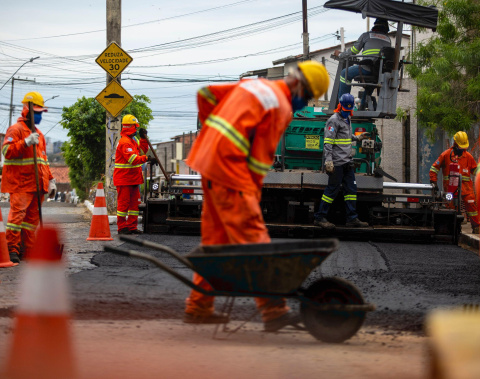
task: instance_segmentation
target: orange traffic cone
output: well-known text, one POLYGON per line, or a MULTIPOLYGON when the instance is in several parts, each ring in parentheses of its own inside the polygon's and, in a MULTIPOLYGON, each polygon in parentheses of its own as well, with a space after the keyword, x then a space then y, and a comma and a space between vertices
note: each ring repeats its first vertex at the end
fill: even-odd
POLYGON ((10 260, 7 243, 6 240, 6 233, 1 212, 0 213, 0 268, 12 267, 18 265, 18 263, 14 263, 10 261, 10 260))
POLYGON ((52 228, 44 228, 39 230, 35 246, 29 252, 21 283, 19 303, 15 312, 15 323, 12 342, 8 355, 6 369, 3 377, 13 379, 37 378, 42 379, 63 379, 76 377, 69 329, 70 309, 67 285, 61 251, 56 230, 52 228))
POLYGON ((103 187, 103 183, 98 183, 98 184, 94 206, 91 226, 89 236, 86 241, 92 241, 97 240, 104 241, 108 241, 112 240, 108 218, 108 214, 106 204, 105 195, 103 187))

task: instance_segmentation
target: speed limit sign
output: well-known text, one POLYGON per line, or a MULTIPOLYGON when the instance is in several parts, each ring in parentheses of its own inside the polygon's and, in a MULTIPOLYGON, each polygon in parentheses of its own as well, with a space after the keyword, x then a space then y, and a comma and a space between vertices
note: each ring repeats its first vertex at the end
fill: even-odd
POLYGON ((119 46, 116 42, 112 42, 96 59, 96 63, 100 65, 108 74, 115 78, 133 61, 133 58, 119 46))

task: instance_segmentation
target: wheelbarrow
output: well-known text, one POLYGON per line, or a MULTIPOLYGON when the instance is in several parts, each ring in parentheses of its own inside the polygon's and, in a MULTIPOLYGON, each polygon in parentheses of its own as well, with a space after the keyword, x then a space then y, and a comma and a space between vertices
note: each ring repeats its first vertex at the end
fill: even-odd
POLYGON ((351 282, 337 277, 321 278, 314 281, 305 288, 301 286, 314 268, 322 264, 328 256, 338 248, 338 239, 302 240, 254 244, 198 246, 185 257, 169 247, 152 242, 139 240, 121 235, 120 240, 136 245, 151 248, 168 254, 206 279, 213 289, 205 290, 155 257, 141 252, 114 247, 105 246, 104 251, 126 256, 138 258, 151 262, 189 287, 203 294, 211 296, 279 298, 292 298, 300 301, 300 313, 304 326, 310 334, 319 340, 330 343, 340 343, 352 337, 361 328, 366 316, 366 312, 375 310, 375 306, 365 302, 361 293, 351 282))

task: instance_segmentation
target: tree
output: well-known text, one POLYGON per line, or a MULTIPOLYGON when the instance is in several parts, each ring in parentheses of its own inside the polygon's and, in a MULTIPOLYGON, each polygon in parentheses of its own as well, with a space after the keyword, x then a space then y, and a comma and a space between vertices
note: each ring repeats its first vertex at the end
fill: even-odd
MULTIPOLYGON (((69 167, 69 176, 72 184, 81 199, 85 199, 88 195, 89 190, 94 182, 100 181, 105 171, 105 135, 106 113, 103 107, 93 98, 82 97, 72 106, 63 108, 61 125, 68 130, 69 141, 63 144, 62 149, 64 153, 65 161, 69 167)), ((153 119, 152 112, 148 105, 150 99, 144 95, 135 95, 131 103, 125 109, 120 117, 126 114, 133 114, 139 121, 141 127, 147 128, 149 123, 153 119)))
POLYGON ((479 120, 480 112, 480 6, 479 0, 424 0, 421 5, 436 5, 439 9, 438 26, 436 32, 430 39, 423 43, 419 43, 413 55, 413 65, 406 66, 408 71, 418 84, 417 111, 419 125, 427 130, 427 133, 431 138, 438 127, 453 135, 456 131, 469 129, 479 120))

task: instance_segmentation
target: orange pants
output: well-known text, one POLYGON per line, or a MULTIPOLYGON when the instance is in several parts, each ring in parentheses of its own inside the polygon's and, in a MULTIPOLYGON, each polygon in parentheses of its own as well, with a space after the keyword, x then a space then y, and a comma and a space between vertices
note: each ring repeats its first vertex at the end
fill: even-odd
POLYGON ((126 228, 130 230, 137 230, 138 226, 139 207, 140 199, 140 193, 138 185, 119 185, 121 186, 116 186, 118 195, 117 198, 117 226, 118 230, 126 228))
MULTIPOLYGON (((479 226, 480 222, 479 218, 478 213, 477 205, 475 200, 475 196, 471 182, 463 183, 462 181, 462 187, 461 196, 465 206, 465 210, 470 220, 472 227, 479 226)), ((447 204, 447 208, 454 209, 455 207, 453 201, 447 204)), ((448 186, 448 181, 444 181, 443 185, 444 191, 448 186)))
MULTIPOLYGON (((203 178, 202 180, 203 194, 202 223, 201 222, 202 245, 260 243, 269 243, 270 239, 263 218, 259 203, 261 194, 243 193, 227 188, 203 178)), ((205 295, 193 290, 186 300, 186 313, 202 316, 208 316, 214 312, 214 297, 205 295)), ((256 304, 261 311, 263 322, 268 321, 279 317, 288 312, 289 310, 284 299, 255 298, 256 304)), ((197 285, 207 290, 213 289, 208 282, 195 272, 192 281, 197 285)))
MULTIPOLYGON (((28 255, 29 248, 33 246, 35 239, 35 231, 39 221, 39 214, 37 197, 37 193, 33 192, 26 193, 10 193, 10 210, 6 227, 6 237, 9 253, 16 253, 20 255, 21 251, 21 243, 23 243, 25 250, 25 255, 28 255)), ((43 194, 41 200, 43 203, 43 194)))

